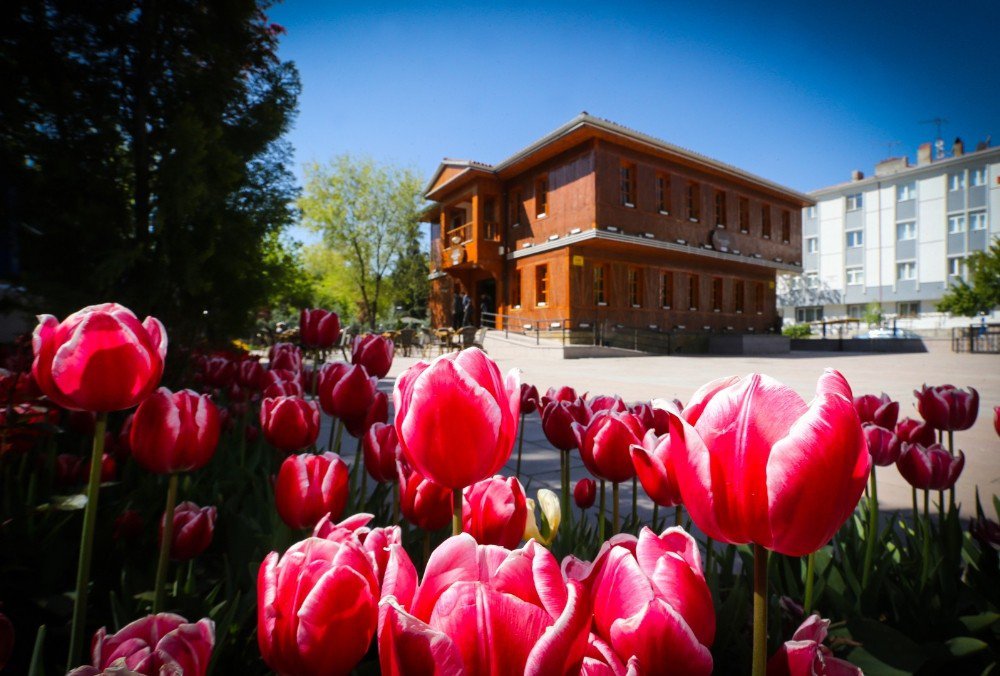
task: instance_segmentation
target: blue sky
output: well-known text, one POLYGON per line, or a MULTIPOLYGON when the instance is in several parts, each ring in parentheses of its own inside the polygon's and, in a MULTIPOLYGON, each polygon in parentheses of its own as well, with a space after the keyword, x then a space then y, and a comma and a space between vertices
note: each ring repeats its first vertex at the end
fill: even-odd
POLYGON ((870 173, 877 161, 894 154, 915 157, 916 146, 937 136, 934 126, 920 121, 943 116, 946 147, 959 135, 969 148, 992 133, 994 146, 1000 142, 1000 51, 995 46, 1000 9, 998 1, 763 3, 699 2, 528 4, 316 2, 290 0, 269 10, 270 19, 286 27, 279 54, 297 63, 303 87, 296 124, 288 138, 295 148, 296 173, 303 163, 350 152, 412 167, 428 178, 444 156, 496 163, 584 110, 729 163, 800 190, 809 191, 847 180, 853 168, 870 173))

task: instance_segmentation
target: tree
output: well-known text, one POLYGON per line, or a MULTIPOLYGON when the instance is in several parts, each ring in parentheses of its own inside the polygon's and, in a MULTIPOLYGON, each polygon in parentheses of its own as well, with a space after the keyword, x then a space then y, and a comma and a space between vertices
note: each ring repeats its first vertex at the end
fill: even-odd
POLYGON ((988 250, 973 252, 966 260, 968 275, 972 285, 960 278, 947 291, 937 305, 939 310, 949 312, 956 315, 972 317, 982 312, 989 312, 1000 305, 1000 240, 994 239, 988 250))
POLYGON ((357 158, 342 154, 326 166, 314 163, 306 167, 304 192, 298 201, 303 224, 322 235, 327 246, 344 256, 356 292, 360 297, 360 319, 373 330, 386 309, 388 277, 408 251, 408 247, 419 234, 418 211, 421 204, 421 180, 414 171, 389 164, 379 164, 369 158, 357 158))

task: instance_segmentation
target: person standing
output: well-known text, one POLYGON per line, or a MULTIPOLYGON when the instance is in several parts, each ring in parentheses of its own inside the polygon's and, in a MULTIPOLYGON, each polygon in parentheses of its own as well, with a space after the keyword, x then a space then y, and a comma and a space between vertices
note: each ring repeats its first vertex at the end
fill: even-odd
POLYGON ((460 328, 464 312, 463 297, 458 287, 456 287, 454 291, 453 302, 452 327, 455 331, 460 328))
POLYGON ((462 316, 462 326, 468 326, 472 325, 473 315, 473 304, 471 298, 467 293, 463 293, 462 298, 462 307, 463 311, 462 316))

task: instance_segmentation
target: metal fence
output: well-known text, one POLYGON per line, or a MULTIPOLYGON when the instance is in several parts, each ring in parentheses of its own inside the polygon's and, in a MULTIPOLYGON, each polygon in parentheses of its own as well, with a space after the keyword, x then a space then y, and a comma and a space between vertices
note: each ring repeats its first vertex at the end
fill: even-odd
POLYGON ((957 327, 952 329, 951 339, 953 352, 959 352, 993 354, 1000 354, 1000 324, 971 324, 966 327, 957 327))

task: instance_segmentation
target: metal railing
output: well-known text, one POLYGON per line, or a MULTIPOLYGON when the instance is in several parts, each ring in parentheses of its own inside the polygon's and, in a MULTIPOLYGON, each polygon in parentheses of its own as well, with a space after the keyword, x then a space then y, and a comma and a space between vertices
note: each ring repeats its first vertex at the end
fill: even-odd
POLYGON ((987 354, 1000 354, 1000 324, 971 324, 966 327, 956 327, 951 330, 952 352, 982 353, 987 354))
POLYGON ((570 336, 569 320, 564 318, 548 319, 529 319, 492 312, 481 312, 481 325, 487 327, 503 331, 506 339, 511 333, 528 337, 534 334, 536 345, 540 345, 541 338, 558 338, 562 345, 566 345, 570 336))

